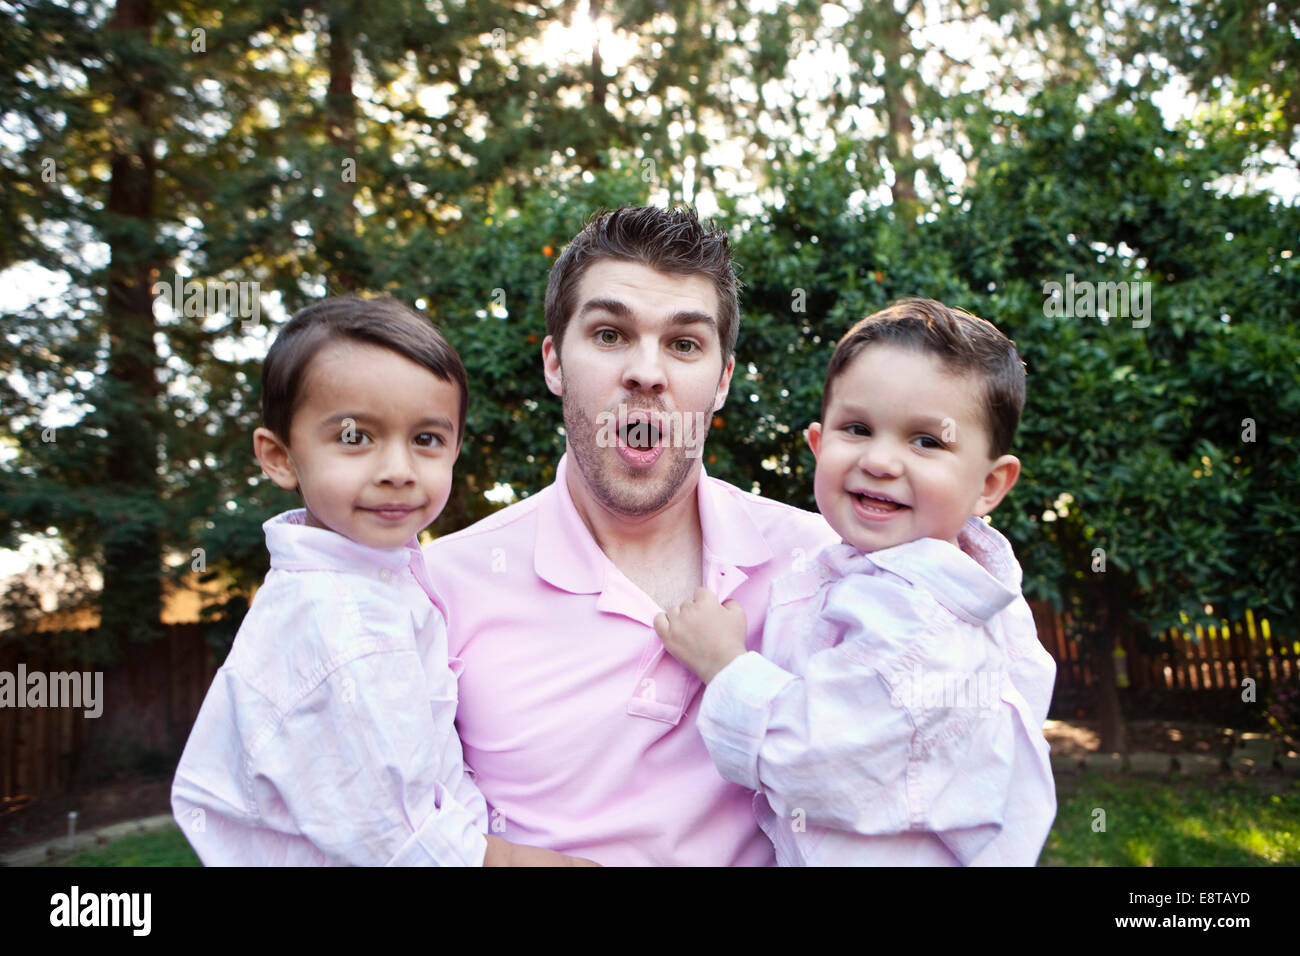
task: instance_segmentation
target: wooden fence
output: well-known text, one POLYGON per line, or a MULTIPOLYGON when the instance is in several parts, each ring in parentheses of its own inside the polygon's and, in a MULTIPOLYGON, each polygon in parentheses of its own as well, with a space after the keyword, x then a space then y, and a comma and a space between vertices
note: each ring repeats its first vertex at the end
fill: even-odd
POLYGON ((165 625, 163 637, 151 643, 129 646, 118 661, 103 667, 86 663, 75 654, 54 652, 37 643, 0 645, 0 671, 16 676, 20 662, 28 673, 102 672, 102 711, 99 717, 85 717, 85 707, 0 707, 0 799, 10 800, 55 791, 67 791, 112 773, 115 769, 148 766, 165 773, 175 765, 217 666, 200 624, 165 625))
MULTIPOLYGON (((1140 650, 1132 634, 1122 634, 1117 642, 1116 669, 1125 713, 1130 716, 1201 716, 1208 720, 1242 719, 1250 722, 1261 718, 1262 700, 1275 683, 1300 681, 1300 641, 1275 634, 1268 620, 1257 621, 1249 609, 1244 620, 1233 623, 1223 620, 1217 625, 1174 628, 1158 635, 1159 649, 1153 652, 1140 650), (1249 677, 1253 682, 1253 701, 1242 701, 1249 677)), ((1099 676, 1078 645, 1066 636, 1066 622, 1045 603, 1033 603, 1032 607, 1040 640, 1058 662, 1053 711, 1069 717, 1092 704, 1099 676)))
MULTIPOLYGON (((173 769, 219 663, 206 643, 202 624, 166 625, 163 639, 129 648, 120 661, 103 668, 103 712, 99 718, 85 718, 82 709, 0 707, 0 798, 7 800, 72 789, 119 769, 149 766, 163 774, 173 769)), ((1150 655, 1140 652, 1131 637, 1122 638, 1128 686, 1120 692, 1123 709, 1127 716, 1175 716, 1205 719, 1258 721, 1262 703, 1246 710, 1241 700, 1242 681, 1254 677, 1260 702, 1273 682, 1300 680, 1300 642, 1275 636, 1265 620, 1257 625, 1250 613, 1243 623, 1162 634, 1160 652, 1150 655)), ((1041 642, 1057 660, 1058 670, 1052 716, 1075 717, 1091 712, 1098 677, 1048 604, 1032 604, 1041 642)), ((0 646, 0 670, 14 675, 20 662, 29 674, 90 670, 72 655, 60 655, 37 644, 0 646)))

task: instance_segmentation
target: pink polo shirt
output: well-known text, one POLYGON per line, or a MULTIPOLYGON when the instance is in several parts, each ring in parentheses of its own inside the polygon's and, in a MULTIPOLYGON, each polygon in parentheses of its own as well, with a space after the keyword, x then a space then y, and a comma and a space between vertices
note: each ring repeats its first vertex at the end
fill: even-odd
MULTIPOLYGON (((579 516, 566 486, 567 456, 563 457, 552 486, 424 549, 435 594, 447 617, 450 655, 462 659, 457 724, 467 764, 489 805, 489 830, 504 839, 585 857, 604 865, 773 865, 775 854, 752 814, 752 792, 721 777, 696 727, 702 683, 664 651, 652 625, 660 607, 616 568, 595 542, 579 516)), ((839 540, 821 516, 753 495, 702 473, 697 494, 702 529, 704 586, 741 603, 748 620, 747 646, 758 650, 772 581, 783 572, 809 565, 824 546, 839 540)))

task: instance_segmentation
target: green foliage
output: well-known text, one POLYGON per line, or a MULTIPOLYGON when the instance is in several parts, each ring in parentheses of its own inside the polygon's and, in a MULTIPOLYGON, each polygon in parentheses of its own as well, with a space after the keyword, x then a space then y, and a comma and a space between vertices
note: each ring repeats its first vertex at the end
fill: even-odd
MULTIPOLYGON (((244 1, 224 8, 162 3, 148 36, 122 36, 57 4, 34 2, 0 10, 0 96, 23 144, 0 146, 0 266, 35 261, 69 276, 66 294, 0 319, 0 546, 54 526, 75 558, 104 563, 112 539, 152 527, 183 575, 201 547, 209 574, 239 584, 221 642, 266 566, 260 523, 298 501, 261 478, 249 448, 258 417, 258 363, 274 328, 241 338, 237 318, 156 315, 133 332, 157 345, 157 395, 142 397, 108 372, 125 352, 106 319, 104 270, 87 249, 123 249, 199 279, 255 279, 290 312, 326 292, 356 288, 422 303, 460 350, 472 377, 469 422, 452 503, 432 531, 457 529, 493 509, 483 494, 501 483, 526 496, 550 482, 563 447, 560 408, 540 377, 543 290, 553 258, 595 209, 684 193, 688 159, 698 183, 711 179, 709 123, 747 137, 741 165, 764 187, 757 197, 719 197, 745 286, 736 378, 706 450, 709 473, 811 509, 813 461, 801 433, 819 414, 824 368, 834 343, 853 321, 903 295, 927 295, 990 318, 1015 338, 1030 369, 1028 404, 1017 444, 1024 477, 993 517, 1018 548, 1029 594, 1073 612, 1082 633, 1163 627, 1212 604, 1216 620, 1248 607, 1283 621, 1297 612, 1300 407, 1296 207, 1239 186, 1275 136, 1280 106, 1260 81, 1263 60, 1217 57, 1196 80, 1231 74, 1237 95, 1172 130, 1146 97, 1165 75, 1146 66, 1114 87, 1103 80, 1120 66, 1141 67, 1139 30, 1100 47, 1083 36, 1107 11, 1072 3, 944 5, 953 18, 1005 25, 995 46, 1002 55, 1038 48, 1051 83, 1027 82, 1006 66, 983 93, 954 91, 970 70, 950 61, 935 75, 920 70, 921 23, 865 7, 843 30, 817 25, 818 6, 801 2, 769 16, 728 1, 608 3, 603 12, 640 39, 628 64, 598 71, 519 55, 571 7, 331 3, 320 9, 244 1), (1044 282, 1151 282, 1150 325, 1055 314, 1044 305, 1044 282), (115 148, 148 133, 159 157, 153 218, 123 219, 104 209, 115 148), (852 81, 825 95, 746 99, 733 82, 783 83, 792 61, 812 49, 843 52, 856 67, 852 81), (126 487, 107 479, 115 431, 126 421, 149 422, 159 463, 157 488, 126 487), (969 168, 960 185, 906 143, 910 134, 952 144, 969 168), (139 75, 151 78, 152 128, 129 122, 119 108, 139 75), (56 404, 76 409, 78 421, 43 443, 37 423, 56 404), (996 112, 988 105, 997 91, 1032 95, 1025 110, 996 112), (412 94, 429 83, 445 84, 445 110, 412 94), (928 183, 917 200, 899 198, 899 174, 928 183), (208 25, 207 53, 194 56, 188 42, 193 24, 208 25), (827 113, 830 147, 813 149, 815 113, 827 113), (59 182, 41 179, 42 158, 58 158, 59 182), (345 159, 356 159, 355 183, 339 176, 345 159), (1105 549, 1106 572, 1093 572, 1096 548, 1105 549)), ((1267 12, 1268 62, 1292 68, 1274 12, 1267 12)), ((1247 3, 1235 23, 1255 37, 1261 10, 1247 3)), ((1182 12, 1157 5, 1161 29, 1182 29, 1182 12)), ((1230 6, 1217 0, 1188 8, 1213 19, 1230 6)), ((13 612, 29 616, 31 601, 18 594, 13 612)))

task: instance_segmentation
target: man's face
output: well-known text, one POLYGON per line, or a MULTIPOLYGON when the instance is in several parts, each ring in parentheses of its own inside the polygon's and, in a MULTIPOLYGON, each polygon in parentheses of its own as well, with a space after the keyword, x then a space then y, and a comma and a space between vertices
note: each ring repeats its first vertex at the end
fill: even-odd
POLYGON ((816 457, 815 492, 819 510, 844 541, 865 553, 928 537, 955 543, 961 527, 970 516, 990 513, 1019 474, 1019 460, 1006 454, 995 460, 989 457, 989 434, 982 417, 980 380, 971 375, 952 375, 934 355, 890 345, 871 345, 853 359, 834 382, 824 421, 809 427, 809 443, 816 457))
POLYGON ((564 332, 562 360, 550 335, 542 343, 547 386, 562 399, 568 446, 593 497, 609 510, 627 516, 649 515, 662 510, 684 486, 697 462, 713 412, 724 404, 734 366, 734 356, 723 366, 719 333, 719 302, 712 282, 706 275, 667 275, 639 263, 604 259, 588 267, 579 284, 575 310, 564 332))

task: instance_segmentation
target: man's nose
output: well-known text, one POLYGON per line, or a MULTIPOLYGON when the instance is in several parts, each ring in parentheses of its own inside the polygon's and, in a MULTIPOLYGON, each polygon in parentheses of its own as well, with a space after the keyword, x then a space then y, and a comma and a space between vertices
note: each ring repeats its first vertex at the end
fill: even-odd
POLYGON ((624 387, 629 390, 663 391, 667 383, 663 356, 657 341, 643 341, 628 353, 627 364, 624 369, 623 382, 624 387))

